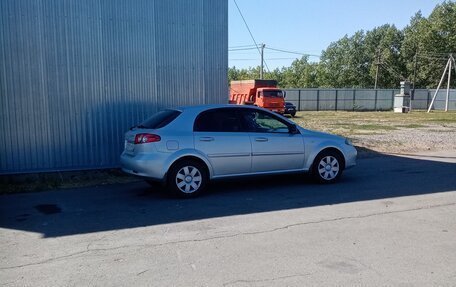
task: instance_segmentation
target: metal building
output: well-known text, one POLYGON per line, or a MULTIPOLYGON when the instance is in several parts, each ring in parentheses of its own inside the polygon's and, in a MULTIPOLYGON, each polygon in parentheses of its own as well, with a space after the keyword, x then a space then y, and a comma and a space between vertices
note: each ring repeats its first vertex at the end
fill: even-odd
POLYGON ((75 170, 116 167, 123 145, 123 133, 131 127, 163 107, 209 103, 226 103, 228 92, 227 77, 228 55, 228 0, 3 0, 0 3, 0 174, 31 172, 75 170))

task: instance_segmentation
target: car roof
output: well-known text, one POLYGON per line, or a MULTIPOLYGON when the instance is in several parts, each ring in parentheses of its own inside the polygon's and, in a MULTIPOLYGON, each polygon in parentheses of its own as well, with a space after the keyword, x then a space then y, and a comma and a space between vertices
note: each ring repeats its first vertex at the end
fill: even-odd
POLYGON ((196 112, 200 112, 206 110, 218 108, 252 108, 262 110, 264 109, 251 105, 245 105, 225 104, 207 104, 205 105, 200 105, 186 106, 182 106, 174 108, 174 109, 182 111, 196 112))
MULTIPOLYGON (((223 108, 244 109, 254 109, 264 111, 271 113, 273 113, 272 112, 266 109, 259 107, 251 105, 246 105, 226 104, 208 104, 204 105, 183 106, 175 108, 172 109, 180 111, 188 117, 193 118, 195 117, 202 112, 208 110, 219 108, 223 108)), ((276 116, 280 117, 281 118, 291 124, 295 124, 292 121, 284 117, 283 115, 277 114, 276 116)))

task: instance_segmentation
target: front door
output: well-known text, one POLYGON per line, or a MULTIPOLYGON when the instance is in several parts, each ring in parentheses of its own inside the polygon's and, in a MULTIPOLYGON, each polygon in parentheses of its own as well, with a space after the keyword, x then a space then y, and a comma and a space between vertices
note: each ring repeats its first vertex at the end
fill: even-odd
POLYGON ((242 117, 244 128, 248 129, 252 145, 252 172, 265 172, 276 171, 295 170, 302 169, 304 164, 304 144, 302 135, 299 133, 295 134, 290 132, 290 124, 276 116, 270 113, 253 109, 245 109, 242 117))

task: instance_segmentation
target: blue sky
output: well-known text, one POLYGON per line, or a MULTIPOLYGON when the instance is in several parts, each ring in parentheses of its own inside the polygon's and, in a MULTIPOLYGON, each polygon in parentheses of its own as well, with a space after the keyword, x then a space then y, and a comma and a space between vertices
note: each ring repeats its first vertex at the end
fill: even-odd
MULTIPOLYGON (((350 35, 359 30, 368 30, 387 23, 393 24, 400 29, 406 26, 413 15, 420 10, 425 17, 429 16, 435 6, 444 1, 430 0, 384 0, 380 1, 360 0, 320 0, 316 1, 300 0, 236 0, 239 7, 244 16, 257 43, 264 43, 267 47, 318 55, 332 42, 338 40, 346 34, 350 35)), ((229 0, 229 48, 254 44, 233 1, 229 0)), ((257 50, 243 50, 239 51, 229 51, 229 67, 235 66, 241 68, 259 65, 260 57, 257 50)), ((269 50, 265 50, 266 63, 271 70, 277 67, 289 66, 295 57, 301 58, 301 56, 269 50)), ((318 61, 318 57, 309 57, 313 61, 318 61)))

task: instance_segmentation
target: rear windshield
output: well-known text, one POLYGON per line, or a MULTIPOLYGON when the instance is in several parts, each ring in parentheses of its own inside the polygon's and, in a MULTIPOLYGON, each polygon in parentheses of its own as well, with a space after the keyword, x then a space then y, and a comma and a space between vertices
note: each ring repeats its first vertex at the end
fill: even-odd
POLYGON ((158 129, 164 127, 170 123, 180 115, 181 113, 180 111, 172 110, 164 110, 155 114, 139 125, 138 124, 137 128, 154 129, 158 129))
POLYGON ((264 97, 279 97, 283 98, 284 96, 283 91, 279 90, 264 90, 262 93, 264 97))

